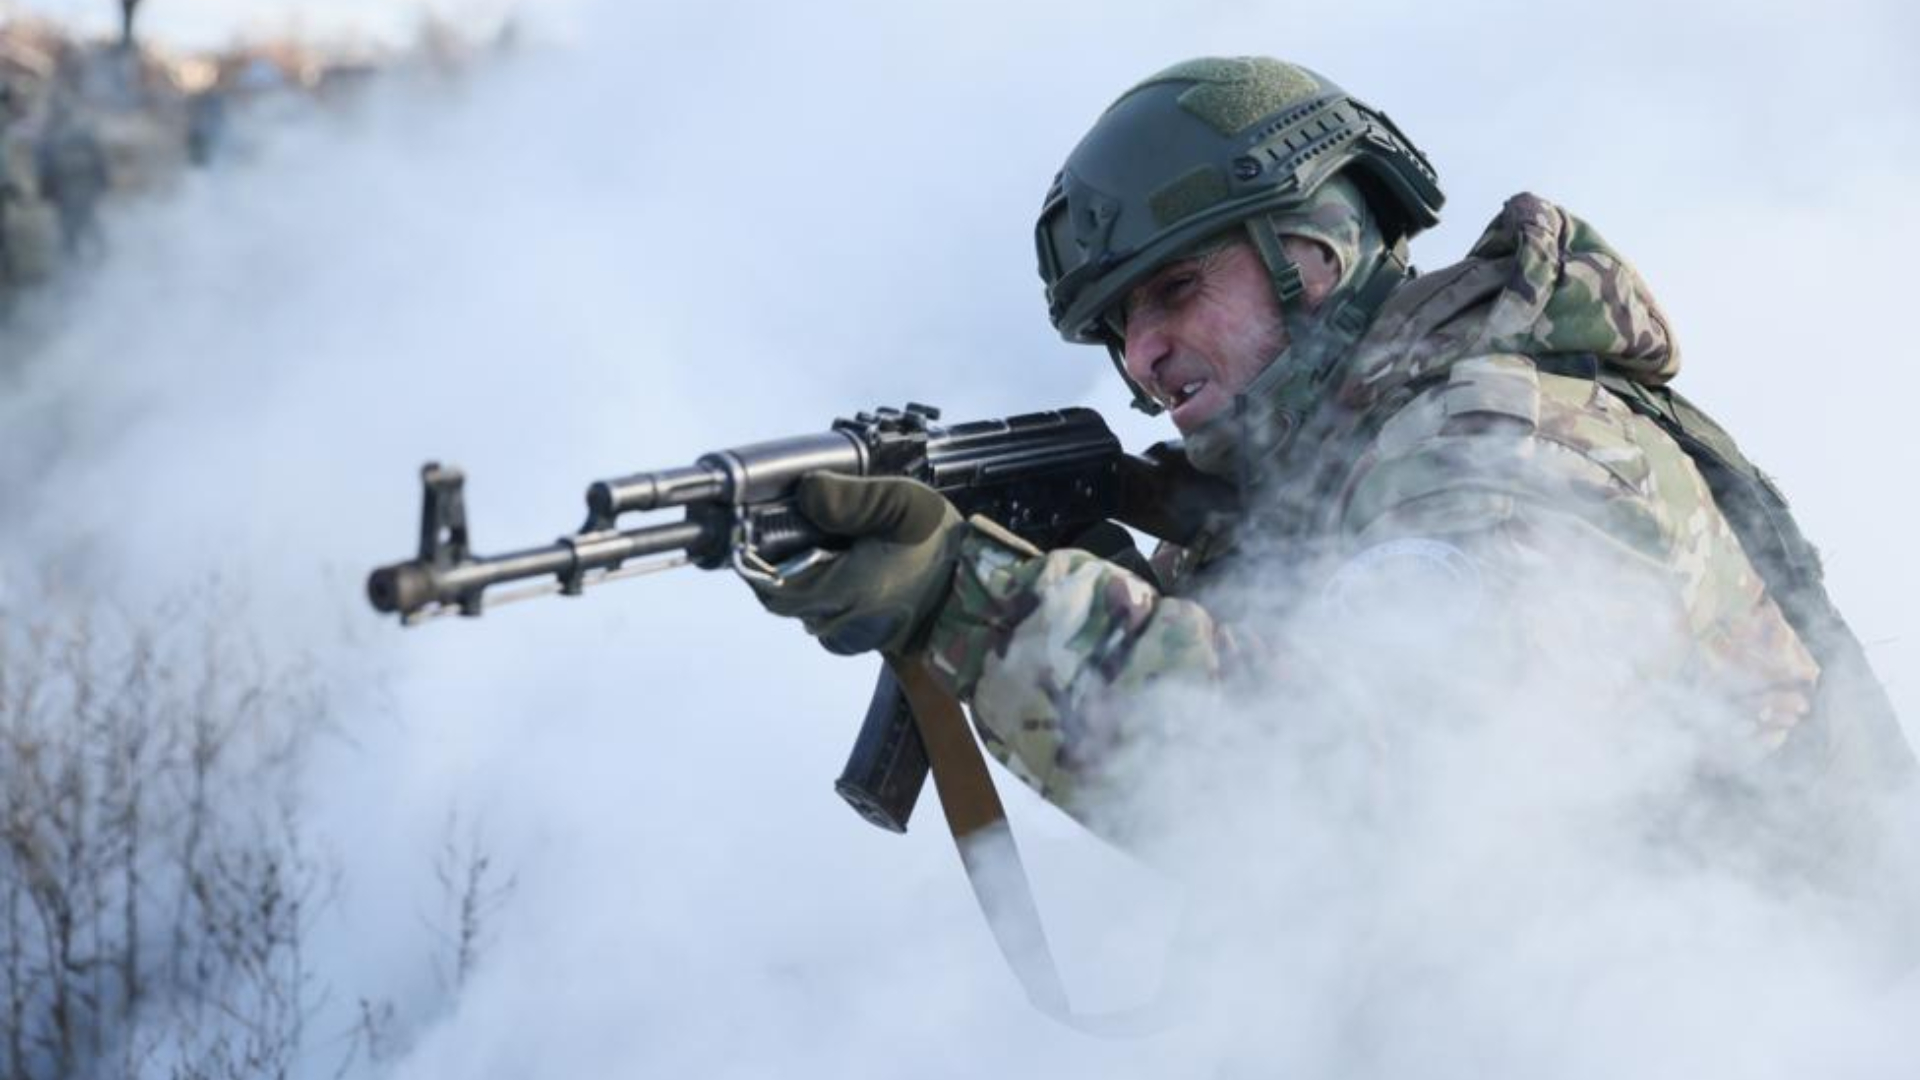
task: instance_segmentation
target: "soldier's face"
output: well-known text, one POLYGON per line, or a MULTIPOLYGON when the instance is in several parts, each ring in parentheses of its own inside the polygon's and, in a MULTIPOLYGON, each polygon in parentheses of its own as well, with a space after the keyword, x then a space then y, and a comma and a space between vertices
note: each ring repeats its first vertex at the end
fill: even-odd
MULTIPOLYGON (((1124 303, 1124 355, 1127 374, 1170 410, 1171 419, 1184 435, 1227 409, 1236 395, 1285 349, 1288 336, 1264 264, 1249 242, 1238 241, 1205 255, 1169 263, 1131 291, 1124 303)), ((1302 269, 1310 307, 1326 294, 1338 272, 1325 248, 1311 241, 1287 239, 1287 252, 1302 269)))

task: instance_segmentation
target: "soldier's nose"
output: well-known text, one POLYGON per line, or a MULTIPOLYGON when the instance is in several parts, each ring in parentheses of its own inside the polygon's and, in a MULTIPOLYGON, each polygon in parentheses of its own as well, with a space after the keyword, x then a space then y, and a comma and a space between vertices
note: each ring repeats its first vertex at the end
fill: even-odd
POLYGON ((1156 392, 1154 371, 1158 364, 1168 356, 1171 350, 1168 336, 1156 328, 1144 328, 1130 325, 1123 344, 1123 366, 1132 380, 1150 392, 1156 392))

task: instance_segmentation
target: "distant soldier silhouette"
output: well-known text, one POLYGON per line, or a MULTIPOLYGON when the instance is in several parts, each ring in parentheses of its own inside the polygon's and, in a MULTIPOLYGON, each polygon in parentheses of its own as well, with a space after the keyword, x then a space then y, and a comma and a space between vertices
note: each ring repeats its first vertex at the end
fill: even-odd
POLYGON ((98 220, 98 204, 111 184, 107 156, 90 123, 75 115, 64 102, 56 100, 38 148, 38 179, 41 196, 53 204, 58 214, 64 250, 71 257, 97 257, 104 253, 105 244, 98 220))

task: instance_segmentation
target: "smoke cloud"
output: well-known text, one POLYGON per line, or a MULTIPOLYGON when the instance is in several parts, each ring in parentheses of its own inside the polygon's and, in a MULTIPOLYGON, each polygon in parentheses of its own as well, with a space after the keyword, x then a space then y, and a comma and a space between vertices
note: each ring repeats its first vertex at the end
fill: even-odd
POLYGON ((525 48, 460 85, 396 87, 353 116, 266 133, 254 159, 117 214, 111 259, 89 280, 36 314, 43 338, 1 370, 0 604, 24 603, 43 574, 138 610, 214 577, 247 595, 245 632, 265 650, 311 663, 342 733, 314 749, 301 793, 312 833, 341 866, 341 894, 314 935, 318 974, 335 992, 310 1029, 345 1052, 359 997, 394 1002, 403 1038, 365 1076, 1273 1075, 1910 1075, 1920 1047, 1896 1022, 1920 1003, 1894 963, 1901 928, 1771 887, 1743 866, 1677 856, 1647 824, 1703 751, 1697 727, 1560 709, 1574 671, 1517 681, 1474 658, 1412 649, 1401 681, 1323 642, 1329 674, 1290 711, 1144 702, 1177 733, 1138 766, 1139 857, 1116 853, 1001 777, 1070 981, 1089 1007, 1129 1006, 1171 977, 1199 1001, 1184 1027, 1140 1044, 1091 1041, 1033 1014, 998 961, 930 804, 904 839, 865 827, 829 792, 865 703, 874 664, 828 657, 725 577, 687 570, 403 632, 365 610, 360 578, 413 543, 420 461, 462 465, 478 550, 542 543, 576 526, 585 483, 911 398, 961 419, 1088 402, 1138 446, 1168 433, 1132 417, 1101 356, 1060 346, 1044 322, 1028 231, 1046 182, 1086 125, 1128 82, 1188 54, 1268 52, 1303 60, 1389 112, 1432 156, 1449 191, 1448 223, 1414 248, 1423 267, 1456 259, 1511 192, 1531 188, 1592 220, 1644 273, 1674 319, 1689 363, 1679 382, 1781 479, 1904 716, 1920 716, 1907 482, 1894 443, 1914 379, 1898 354, 1904 253, 1920 239, 1903 203, 1920 176, 1907 8, 1844 3, 1810 28, 1783 5, 1632 6, 1564 16, 1510 4, 1277 14, 1154 5, 639 5, 583 2, 530 9, 525 48), (444 896, 432 869, 451 816, 516 878, 462 994, 444 991, 444 896), (1405 711, 1425 662, 1441 665, 1455 699, 1405 711), (1343 728, 1355 711, 1392 719, 1382 731, 1343 728))

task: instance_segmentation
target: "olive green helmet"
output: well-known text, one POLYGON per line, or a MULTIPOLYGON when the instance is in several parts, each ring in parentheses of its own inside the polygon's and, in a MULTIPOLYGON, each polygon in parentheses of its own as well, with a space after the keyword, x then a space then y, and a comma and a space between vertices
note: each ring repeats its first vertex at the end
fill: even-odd
POLYGON ((1109 107, 1069 156, 1046 197, 1036 230, 1040 273, 1046 284, 1051 320, 1066 341, 1119 346, 1109 311, 1158 266, 1194 244, 1251 218, 1284 213, 1306 201, 1331 175, 1343 174, 1357 183, 1390 246, 1435 223, 1444 198, 1428 161, 1388 118, 1307 69, 1268 58, 1205 58, 1179 63, 1134 86, 1109 107))

